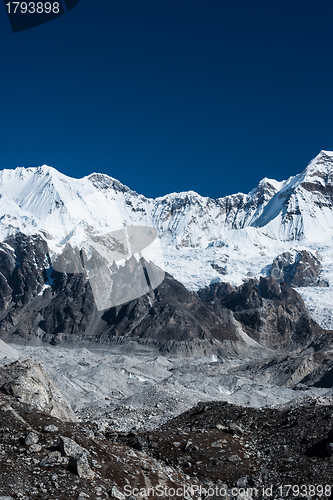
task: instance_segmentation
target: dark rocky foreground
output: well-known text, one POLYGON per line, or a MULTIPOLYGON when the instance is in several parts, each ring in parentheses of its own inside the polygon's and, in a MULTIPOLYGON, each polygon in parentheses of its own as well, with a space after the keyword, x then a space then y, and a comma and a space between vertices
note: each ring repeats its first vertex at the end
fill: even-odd
POLYGON ((22 398, 2 393, 0 395, 0 468, 1 474, 0 495, 14 499, 55 499, 114 498, 122 500, 134 493, 136 498, 184 498, 183 492, 187 492, 186 498, 247 498, 332 498, 333 454, 333 420, 332 405, 314 400, 297 407, 283 408, 279 410, 244 408, 220 402, 202 403, 152 431, 141 433, 117 433, 109 426, 88 422, 65 422, 22 401, 22 398), (178 496, 173 492, 180 487, 178 496), (294 485, 292 490, 286 485, 294 485))

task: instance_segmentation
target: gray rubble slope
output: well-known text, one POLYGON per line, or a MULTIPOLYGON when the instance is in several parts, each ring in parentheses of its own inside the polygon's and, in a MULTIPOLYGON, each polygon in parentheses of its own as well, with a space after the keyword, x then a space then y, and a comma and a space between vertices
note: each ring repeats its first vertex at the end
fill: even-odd
MULTIPOLYGON (((121 350, 123 345, 105 349, 89 350, 85 348, 68 349, 60 347, 48 346, 33 347, 25 346, 16 346, 20 353, 27 357, 34 358, 43 364, 77 415, 84 420, 88 418, 108 423, 112 422, 116 429, 152 428, 171 417, 192 407, 200 401, 218 400, 252 407, 275 406, 302 397, 303 391, 294 390, 290 387, 278 386, 274 377, 266 379, 251 375, 251 370, 243 369, 251 363, 251 359, 222 359, 215 355, 187 358, 173 355, 161 356, 156 348, 149 351, 147 345, 140 351, 140 344, 131 343, 131 352, 121 350)), ((328 388, 305 388, 305 393, 319 395, 330 393, 328 388)))
POLYGON ((4 342, 0 339, 0 362, 3 361, 7 363, 8 363, 8 360, 14 360, 18 359, 20 355, 17 350, 9 346, 4 342))
POLYGON ((10 395, 24 402, 41 411, 44 411, 62 420, 74 422, 78 421, 78 419, 70 407, 66 400, 42 365, 35 360, 31 359, 27 359, 23 361, 17 361, 6 366, 0 367, 0 392, 10 395))

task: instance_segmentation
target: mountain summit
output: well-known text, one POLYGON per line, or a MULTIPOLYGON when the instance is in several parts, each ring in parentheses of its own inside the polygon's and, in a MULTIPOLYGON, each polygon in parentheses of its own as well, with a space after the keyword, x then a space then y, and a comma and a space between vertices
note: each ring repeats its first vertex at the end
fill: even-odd
POLYGON ((280 241, 303 240, 322 241, 333 236, 333 152, 321 151, 302 173, 281 182, 265 178, 248 194, 239 193, 214 200, 200 195, 192 191, 170 194, 153 200, 138 194, 106 174, 95 173, 81 179, 73 179, 48 166, 29 168, 20 167, 13 170, 0 171, 0 191, 1 229, 3 236, 19 230, 30 234, 47 233, 52 226, 52 239, 61 240, 65 231, 69 232, 78 227, 93 227, 96 232, 104 232, 121 228, 125 225, 148 225, 154 227, 165 244, 180 247, 202 248, 220 238, 227 230, 254 227, 259 233, 280 241))

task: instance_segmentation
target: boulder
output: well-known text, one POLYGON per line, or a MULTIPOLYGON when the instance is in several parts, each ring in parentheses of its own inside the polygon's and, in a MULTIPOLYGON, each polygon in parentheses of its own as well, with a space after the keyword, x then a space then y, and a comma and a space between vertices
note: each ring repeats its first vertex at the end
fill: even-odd
POLYGON ((34 360, 30 359, 23 361, 17 361, 7 366, 0 368, 0 392, 13 396, 39 410, 47 413, 64 421, 78 422, 78 419, 61 393, 51 379, 49 375, 41 364, 34 360))
POLYGON ((93 480, 96 474, 91 470, 88 460, 89 451, 79 445, 73 440, 67 437, 60 436, 60 450, 63 456, 69 457, 69 462, 68 467, 76 474, 81 478, 93 480))
POLYGON ((125 500, 126 497, 125 496, 122 492, 121 493, 117 487, 118 486, 113 486, 109 493, 109 496, 118 500, 125 500))
POLYGON ((33 432, 29 432, 25 439, 25 444, 28 446, 35 444, 37 444, 39 440, 39 438, 37 434, 33 432))
POLYGON ((60 436, 60 450, 63 456, 70 457, 75 457, 85 455, 89 455, 89 451, 79 445, 73 440, 67 437, 60 436))
POLYGON ((85 454, 83 455, 70 458, 69 463, 69 468, 81 478, 92 480, 95 476, 95 474, 90 468, 87 456, 85 454))
POLYGON ((43 430, 45 431, 43 432, 53 433, 58 431, 58 427, 52 424, 51 425, 45 426, 43 430))

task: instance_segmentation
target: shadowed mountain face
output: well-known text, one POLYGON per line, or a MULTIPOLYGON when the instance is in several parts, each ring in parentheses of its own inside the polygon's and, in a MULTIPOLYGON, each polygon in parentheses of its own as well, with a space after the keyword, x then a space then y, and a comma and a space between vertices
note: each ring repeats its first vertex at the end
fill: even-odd
MULTIPOLYGON (((216 311, 210 304, 204 303, 196 294, 189 291, 168 274, 160 286, 146 294, 121 306, 114 307, 105 311, 97 311, 89 282, 85 274, 76 275, 56 272, 49 266, 47 248, 39 237, 33 238, 19 235, 2 246, 0 257, 1 279, 0 300, 2 305, 1 312, 0 330, 3 338, 14 340, 40 339, 47 342, 58 343, 63 341, 76 342, 82 339, 100 341, 122 336, 148 339, 163 342, 167 340, 183 341, 212 339, 225 340, 238 340, 237 326, 230 311, 225 306, 216 311)), ((121 268, 116 283, 119 290, 128 285, 129 276, 136 280, 139 268, 142 272, 142 263, 133 258, 126 263, 127 269, 121 268)), ((151 276, 154 270, 154 264, 144 263, 151 276)))
POLYGON ((302 298, 287 282, 278 283, 273 277, 261 277, 260 281, 253 279, 249 280, 237 288, 233 288, 228 283, 215 284, 198 292, 199 296, 206 302, 214 304, 216 308, 223 306, 232 311, 235 319, 240 322, 244 331, 260 344, 272 349, 282 350, 296 350, 309 344, 314 339, 324 334, 322 328, 315 322, 309 316, 302 298))
POLYGON ((119 310, 115 308, 110 309, 102 317, 108 324, 107 331, 114 335, 129 335, 133 337, 148 338, 159 341, 172 340, 182 341, 211 339, 224 340, 240 340, 237 331, 237 326, 234 321, 231 313, 225 306, 216 311, 210 304, 206 304, 194 293, 189 292, 185 287, 169 275, 166 276, 162 284, 149 294, 126 304, 119 310))
MULTIPOLYGON (((103 343, 126 337, 161 343, 168 341, 237 341, 244 344, 240 329, 257 342, 265 347, 284 351, 301 349, 322 335, 323 331, 308 315, 303 301, 296 291, 284 282, 279 284, 273 277, 261 278, 259 282, 253 278, 235 289, 227 283, 215 284, 197 293, 190 292, 170 275, 166 275, 164 281, 154 290, 125 304, 103 311, 97 310, 89 281, 85 273, 75 275, 56 272, 50 267, 46 243, 39 237, 32 238, 21 234, 1 245, 0 262, 0 305, 0 330, 2 339, 14 341, 40 340, 56 344, 67 342, 74 344, 80 341, 103 343)), ((133 257, 126 264, 127 268, 117 268, 118 276, 116 283, 119 290, 128 285, 130 276, 135 281, 142 264, 133 257)), ((154 264, 144 263, 151 276, 154 271, 154 264)))

